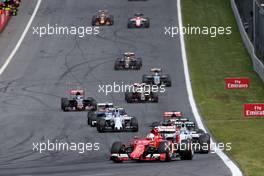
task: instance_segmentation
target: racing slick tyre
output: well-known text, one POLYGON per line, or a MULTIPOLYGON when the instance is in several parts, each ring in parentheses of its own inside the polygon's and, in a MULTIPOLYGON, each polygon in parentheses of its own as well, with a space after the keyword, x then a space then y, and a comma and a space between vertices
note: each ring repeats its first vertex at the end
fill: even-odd
POLYGON ((168 142, 169 141, 164 141, 160 142, 160 143, 158 147, 158 153, 161 154, 165 154, 166 157, 164 161, 168 161, 167 162, 171 161, 171 152, 169 146, 170 146, 168 142))
POLYGON ((147 19, 147 21, 144 26, 145 28, 149 28, 150 26, 150 22, 149 18, 145 18, 147 19))
POLYGON ((206 134, 201 134, 203 135, 199 136, 198 142, 199 140, 200 152, 200 153, 205 154, 209 153, 210 149, 210 135, 208 133, 204 133, 206 134))
POLYGON ((148 84, 150 84, 149 80, 147 79, 147 75, 143 75, 142 78, 142 82, 148 84))
POLYGON ((106 132, 104 131, 105 127, 105 119, 100 119, 97 123, 97 131, 100 133, 106 132))
POLYGON ((129 19, 128 21, 127 28, 133 28, 134 26, 130 21, 129 19))
MULTIPOLYGON (((123 146, 122 142, 114 142, 112 145, 111 150, 111 154, 120 154, 122 149, 124 145, 123 146)), ((122 161, 117 159, 118 158, 111 157, 112 161, 116 163, 120 163, 124 161, 122 161)))
POLYGON ((121 70, 122 69, 121 66, 120 66, 118 61, 116 61, 114 67, 115 70, 121 70))
POLYGON ((205 134, 204 130, 200 129, 197 129, 196 132, 200 134, 205 134))
POLYGON ((165 84, 166 82, 166 87, 171 87, 171 79, 169 75, 167 75, 166 81, 165 84))
POLYGON ((95 16, 93 16, 92 21, 91 25, 92 23, 92 26, 96 26, 97 17, 95 16))
POLYGON ((136 63, 137 68, 136 66, 136 68, 139 70, 142 66, 142 59, 140 58, 139 57, 136 63))
POLYGON ((87 116, 87 125, 91 125, 91 116, 92 112, 88 111, 87 116))
POLYGON ((109 23, 111 23, 108 25, 114 25, 114 16, 112 15, 110 15, 108 21, 109 19, 109 23))
POLYGON ((93 108, 89 110, 92 111, 96 111, 97 109, 97 103, 95 99, 91 97, 87 97, 85 102, 87 103, 85 104, 89 104, 89 106, 93 106, 93 108), (89 102, 87 102, 87 101, 88 101, 89 102))
POLYGON ((133 128, 133 132, 138 132, 138 121, 136 117, 135 117, 131 119, 131 125, 133 128))
POLYGON ((182 140, 180 144, 181 145, 179 151, 180 156, 181 160, 192 160, 194 152, 192 148, 192 144, 190 140, 182 140))
POLYGON ((68 108, 70 103, 69 100, 67 98, 61 98, 61 108, 63 111, 67 111, 67 106, 68 108))
POLYGON ((159 99, 158 96, 158 94, 153 92, 153 96, 152 99, 153 97, 153 102, 157 103, 159 99))
POLYGON ((131 92, 126 92, 125 95, 125 99, 127 102, 128 103, 133 103, 133 93, 131 92))
POLYGON ((91 123, 91 127, 95 127, 97 125, 92 122, 97 121, 97 118, 95 113, 91 113, 90 119, 91 123))

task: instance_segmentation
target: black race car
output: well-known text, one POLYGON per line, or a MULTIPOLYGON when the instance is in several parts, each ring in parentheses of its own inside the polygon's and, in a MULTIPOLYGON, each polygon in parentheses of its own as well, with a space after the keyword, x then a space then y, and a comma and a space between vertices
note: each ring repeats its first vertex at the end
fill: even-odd
POLYGON ((97 103, 94 98, 90 97, 84 98, 85 92, 84 90, 80 89, 78 90, 70 90, 70 98, 61 98, 61 109, 64 111, 92 111, 96 110, 97 107, 97 103))
POLYGON ((142 60, 141 58, 137 58, 135 57, 135 53, 129 52, 125 52, 127 53, 124 53, 122 58, 117 58, 115 62, 114 69, 117 70, 125 70, 132 69, 139 70, 142 66, 142 60))
POLYGON ((136 83, 133 86, 133 91, 129 92, 130 91, 125 92, 125 99, 127 102, 128 103, 141 103, 150 102, 157 103, 158 101, 158 94, 149 89, 151 88, 145 85, 147 84, 141 83, 142 84, 136 83))

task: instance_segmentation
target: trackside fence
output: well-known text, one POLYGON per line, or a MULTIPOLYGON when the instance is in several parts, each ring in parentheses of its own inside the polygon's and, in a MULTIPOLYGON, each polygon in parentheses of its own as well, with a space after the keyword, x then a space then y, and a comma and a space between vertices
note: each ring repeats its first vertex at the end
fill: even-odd
MULTIPOLYGON (((260 61, 261 57, 258 58, 256 54, 254 46, 249 37, 245 29, 244 23, 243 22, 240 16, 235 0, 230 0, 233 11, 234 14, 243 40, 245 46, 248 52, 251 57, 254 69, 256 71, 263 81, 264 81, 264 64, 260 61)), ((253 39, 254 43, 258 43, 261 49, 260 51, 263 51, 263 62, 264 60, 264 38, 261 39, 261 36, 255 36, 261 34, 262 34, 262 37, 264 37, 263 32, 264 34, 264 16, 262 13, 262 17, 261 17, 263 21, 259 22, 260 21, 256 22, 256 17, 255 15, 254 23, 259 29, 254 28, 254 30, 253 39), (254 40, 254 39, 259 38, 258 40, 254 40)), ((264 8, 262 7, 261 7, 259 2, 260 1, 254 0, 254 7, 257 8, 255 7, 264 8)), ((255 11, 255 13, 260 13, 260 11, 255 11)), ((259 52, 258 48, 256 47, 257 52, 259 53, 259 52)))

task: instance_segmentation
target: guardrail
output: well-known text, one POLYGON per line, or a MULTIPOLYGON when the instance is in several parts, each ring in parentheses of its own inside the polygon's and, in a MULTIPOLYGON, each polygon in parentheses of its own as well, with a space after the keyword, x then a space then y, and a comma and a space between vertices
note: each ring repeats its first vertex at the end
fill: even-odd
POLYGON ((234 14, 239 28, 240 34, 241 32, 242 39, 247 50, 252 60, 253 66, 255 71, 256 71, 263 81, 264 83, 264 65, 258 58, 255 53, 254 47, 249 38, 246 32, 242 21, 238 10, 236 5, 235 0, 230 0, 233 11, 234 14))

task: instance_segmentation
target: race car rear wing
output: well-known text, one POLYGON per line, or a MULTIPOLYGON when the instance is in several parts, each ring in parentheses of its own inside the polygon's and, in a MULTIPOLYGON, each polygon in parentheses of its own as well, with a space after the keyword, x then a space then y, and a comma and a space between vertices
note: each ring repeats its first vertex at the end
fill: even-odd
POLYGON ((177 121, 179 122, 175 122, 175 126, 180 127, 184 126, 183 125, 188 128, 189 127, 195 127, 195 123, 190 121, 185 122, 177 121))
POLYGON ((151 67, 150 72, 162 72, 162 69, 160 68, 152 68, 151 67))
POLYGON ((176 130, 176 126, 172 125, 174 126, 158 126, 157 128, 159 132, 175 132, 176 130))
POLYGON ((113 108, 114 107, 113 103, 110 103, 107 102, 103 103, 99 103, 97 104, 97 108, 98 110, 108 108, 113 108))
POLYGON ((178 111, 172 111, 170 112, 165 112, 164 111, 163 116, 168 118, 177 117, 182 117, 182 113, 178 111))

